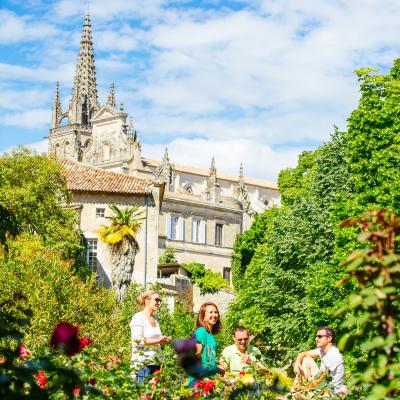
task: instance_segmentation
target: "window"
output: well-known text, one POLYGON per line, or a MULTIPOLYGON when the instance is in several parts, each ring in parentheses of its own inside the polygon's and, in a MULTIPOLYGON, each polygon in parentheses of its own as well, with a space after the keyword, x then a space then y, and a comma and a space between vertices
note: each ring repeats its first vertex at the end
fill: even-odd
POLYGON ((205 237, 206 225, 204 220, 197 219, 193 219, 192 224, 192 242, 194 243, 198 243, 205 244, 205 237))
POLYGON ((171 240, 183 240, 184 238, 184 220, 182 216, 173 215, 169 214, 168 216, 167 214, 167 238, 171 240))
POLYGON ((96 208, 96 218, 104 218, 105 216, 105 209, 103 208, 96 208))
POLYGON ((223 244, 223 224, 221 223, 216 223, 215 230, 215 245, 220 246, 224 245, 223 244))
POLYGON ((96 239, 88 239, 87 241, 86 254, 86 261, 93 271, 97 271, 97 256, 98 240, 96 239))
POLYGON ((229 282, 230 284, 231 280, 231 268, 227 267, 224 267, 223 270, 223 278, 229 282))

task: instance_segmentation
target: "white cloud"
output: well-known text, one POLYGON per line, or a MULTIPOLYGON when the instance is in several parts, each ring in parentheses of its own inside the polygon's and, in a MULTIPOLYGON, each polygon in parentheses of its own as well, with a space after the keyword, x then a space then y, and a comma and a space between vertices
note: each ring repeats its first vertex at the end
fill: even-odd
POLYGON ((34 128, 39 129, 43 129, 49 126, 49 124, 51 117, 51 112, 47 109, 32 109, 30 110, 21 112, 13 113, 8 113, 0 116, 0 123, 6 126, 12 126, 31 129, 34 128))
MULTIPOLYGON (((47 153, 48 149, 48 143, 47 139, 43 140, 42 141, 24 145, 27 148, 35 151, 40 154, 43 153, 47 153)), ((7 148, 2 151, 0 151, 0 156, 5 153, 10 153, 18 147, 19 146, 12 146, 7 148)))
POLYGON ((243 163, 245 175, 257 178, 275 181, 280 170, 287 167, 291 167, 296 165, 297 158, 302 149, 298 148, 287 150, 274 150, 263 143, 239 139, 220 141, 211 141, 200 139, 191 140, 179 138, 166 145, 155 145, 143 144, 143 154, 151 158, 156 158, 161 159, 163 155, 165 147, 167 147, 171 163, 176 163, 201 167, 206 169, 210 167, 211 157, 215 157, 217 170, 228 172, 238 175, 239 171, 240 163, 243 163))
POLYGON ((25 16, 19 16, 10 11, 4 9, 0 11, 0 43, 5 44, 10 44, 20 42, 30 42, 49 37, 55 35, 58 31, 53 25, 42 22, 38 23, 32 18, 25 16))
MULTIPOLYGON (((208 166, 211 149, 217 149, 216 162, 237 172, 238 159, 242 158, 251 174, 269 173, 294 161, 302 143, 317 143, 328 139, 334 123, 345 129, 346 119, 358 100, 357 82, 351 71, 362 66, 382 66, 387 69, 400 51, 400 33, 398 26, 400 3, 396 0, 386 0, 384 7, 379 0, 355 0, 351 2, 333 2, 329 0, 309 0, 285 2, 281 0, 251 0, 238 2, 235 10, 223 1, 197 3, 181 1, 143 0, 138 1, 118 0, 97 0, 90 5, 92 21, 100 101, 104 102, 110 83, 115 82, 118 102, 124 102, 126 111, 133 114, 136 127, 141 133, 145 148, 162 156, 163 143, 171 142, 171 150, 179 157, 189 154, 187 162, 194 159, 190 151, 202 148, 196 154, 208 166), (272 146, 287 144, 295 150, 273 151, 272 146), (261 160, 261 167, 257 167, 255 160, 261 160), (226 153, 232 147, 235 151, 226 153)), ((82 23, 87 4, 78 0, 61 0, 55 2, 50 10, 41 16, 22 16, 6 11, 10 21, 6 31, 0 27, 0 40, 10 41, 11 31, 21 41, 34 20, 32 35, 36 44, 24 49, 29 55, 24 61, 8 61, 0 57, 0 82, 4 95, 0 103, 3 122, 16 124, 21 115, 22 126, 35 123, 42 129, 50 120, 51 97, 54 81, 61 80, 64 109, 69 99, 69 90, 72 86, 82 23), (42 37, 37 31, 40 26, 44 26, 42 37), (33 108, 41 110, 36 118, 33 108)))

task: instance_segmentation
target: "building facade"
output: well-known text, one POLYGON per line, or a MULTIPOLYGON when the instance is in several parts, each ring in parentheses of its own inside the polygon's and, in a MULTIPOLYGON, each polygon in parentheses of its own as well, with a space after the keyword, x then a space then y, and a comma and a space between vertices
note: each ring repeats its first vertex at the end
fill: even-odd
POLYGON ((146 267, 148 280, 155 280, 157 273, 157 260, 167 246, 174 249, 177 261, 181 263, 201 262, 230 281, 230 264, 233 244, 236 236, 250 227, 251 222, 255 215, 279 203, 280 199, 276 185, 270 182, 253 179, 244 176, 242 165, 238 166, 239 172, 237 176, 217 171, 215 160, 211 159, 209 170, 188 166, 180 165, 171 161, 166 148, 162 161, 146 158, 141 151, 140 139, 122 104, 117 107, 114 83, 110 87, 110 91, 102 107, 98 99, 94 54, 90 18, 87 14, 84 22, 71 98, 67 110, 63 111, 57 82, 52 111, 52 123, 49 135, 49 152, 62 159, 67 172, 67 181, 81 215, 80 226, 88 242, 88 260, 102 275, 104 282, 108 279, 111 266, 107 264, 107 249, 99 242, 95 231, 105 222, 104 217, 109 213, 108 204, 116 203, 127 206, 137 204, 152 211, 148 215, 147 236, 139 238, 140 250, 137 257, 144 262, 137 262, 135 276, 139 282, 143 282, 146 267), (119 186, 112 191, 99 191, 103 180, 121 180, 126 183, 135 178, 151 191, 145 193, 123 192, 119 186), (78 169, 82 174, 81 179, 86 182, 85 191, 80 190, 78 169), (83 176, 89 171, 92 178, 93 189, 83 176), (149 196, 153 199, 150 207, 148 203, 149 196), (96 262, 102 265, 96 268, 96 262))

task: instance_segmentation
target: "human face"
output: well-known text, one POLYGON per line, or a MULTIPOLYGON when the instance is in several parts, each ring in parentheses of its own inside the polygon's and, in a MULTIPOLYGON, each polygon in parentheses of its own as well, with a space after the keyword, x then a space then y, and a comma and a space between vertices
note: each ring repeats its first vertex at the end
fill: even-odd
POLYGON ((156 311, 160 308, 161 304, 161 298, 159 293, 154 293, 148 300, 148 305, 150 309, 152 312, 156 311))
POLYGON ((212 305, 208 305, 205 309, 204 320, 205 323, 210 327, 214 326, 218 321, 219 317, 219 313, 216 307, 212 305))
POLYGON ((249 341, 249 335, 247 330, 243 330, 245 331, 236 331, 234 335, 235 336, 232 336, 233 339, 237 348, 238 348, 240 352, 245 352, 247 349, 249 341))
POLYGON ((316 344, 318 348, 322 348, 322 349, 328 345, 332 340, 332 338, 329 334, 328 336, 327 332, 323 329, 317 332, 315 340, 316 340, 316 344))

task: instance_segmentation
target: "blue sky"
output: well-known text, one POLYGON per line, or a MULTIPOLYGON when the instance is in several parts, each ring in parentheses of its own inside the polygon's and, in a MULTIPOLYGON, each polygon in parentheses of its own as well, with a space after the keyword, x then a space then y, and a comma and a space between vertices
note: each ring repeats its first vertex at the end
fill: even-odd
MULTIPOLYGON (((302 150, 315 148, 328 139, 335 125, 345 130, 346 119, 358 101, 358 86, 353 70, 365 66, 377 67, 385 73, 400 52, 400 1, 354 0, 349 1, 313 0, 186 1, 140 0, 91 0, 89 5, 93 32, 99 100, 103 105, 111 83, 115 82, 117 101, 124 103, 125 111, 132 115, 135 128, 139 131, 145 156, 160 158, 167 145, 172 162, 208 167, 213 155, 218 169, 235 173, 243 161, 246 175, 275 180, 280 169, 295 165, 297 156, 302 150)), ((45 1, 37 0, 1 0, 0 12, 0 152, 19 144, 30 145, 40 151, 45 149, 51 114, 51 104, 56 81, 60 81, 63 109, 67 107, 71 90, 83 21, 88 6, 82 0, 45 1)))

